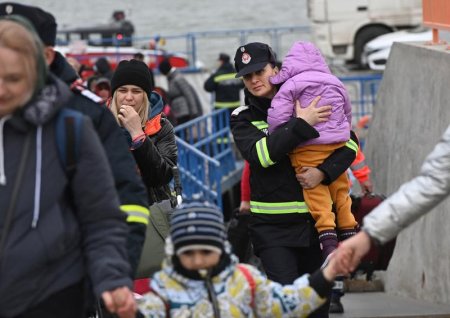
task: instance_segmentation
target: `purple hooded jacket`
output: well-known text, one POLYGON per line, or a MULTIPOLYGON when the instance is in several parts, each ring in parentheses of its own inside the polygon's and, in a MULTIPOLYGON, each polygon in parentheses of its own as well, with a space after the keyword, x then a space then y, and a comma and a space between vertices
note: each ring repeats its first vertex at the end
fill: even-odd
POLYGON ((272 100, 268 113, 269 133, 273 132, 276 128, 287 122, 291 118, 295 116, 295 101, 299 99, 302 107, 307 107, 313 100, 316 96, 322 96, 317 106, 332 105, 332 113, 328 121, 314 125, 314 128, 320 133, 320 137, 311 140, 300 145, 317 144, 330 144, 348 141, 350 137, 351 121, 351 104, 345 88, 343 84, 336 76, 332 75, 325 61, 320 52, 312 43, 306 42, 295 42, 285 58, 282 65, 281 71, 276 75, 270 78, 271 84, 278 84, 283 83, 278 92, 272 100))

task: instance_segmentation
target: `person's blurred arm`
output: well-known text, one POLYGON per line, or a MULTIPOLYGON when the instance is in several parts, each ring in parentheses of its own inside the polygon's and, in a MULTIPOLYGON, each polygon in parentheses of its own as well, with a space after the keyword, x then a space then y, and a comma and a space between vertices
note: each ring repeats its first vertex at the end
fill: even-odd
POLYGON ((355 235, 341 242, 333 257, 342 267, 347 268, 348 271, 353 272, 357 267, 361 260, 369 251, 372 244, 370 236, 364 231, 360 231, 355 235), (344 251, 350 251, 350 261, 346 260, 343 256, 344 251))
POLYGON ((385 200, 369 214, 364 219, 364 224, 363 229, 373 238, 381 243, 385 243, 393 238, 403 229, 423 215, 429 212, 449 194, 450 190, 450 125, 439 142, 425 160, 419 175, 410 181, 402 185, 398 191, 385 200))
POLYGON ((131 271, 126 248, 126 240, 128 231, 125 221, 125 214, 120 211, 120 206, 113 180, 112 173, 99 139, 92 127, 91 121, 87 119, 83 122, 83 128, 80 138, 80 154, 77 163, 77 168, 71 180, 71 192, 76 208, 76 214, 80 229, 81 243, 83 247, 85 264, 96 296, 103 298, 108 309, 124 318, 133 317, 136 307, 131 291, 132 283, 130 276, 131 271))
POLYGON ((375 242, 381 244, 385 243, 392 239, 397 235, 405 228, 420 217, 429 212, 445 198, 447 197, 450 191, 450 126, 449 126, 440 141, 426 159, 422 167, 419 175, 410 181, 402 185, 399 190, 385 200, 364 218, 362 231, 348 240, 343 241, 337 251, 336 257, 339 257, 339 252, 341 248, 349 248, 352 252, 352 266, 351 271, 355 268, 363 256, 369 251, 371 243, 375 242))

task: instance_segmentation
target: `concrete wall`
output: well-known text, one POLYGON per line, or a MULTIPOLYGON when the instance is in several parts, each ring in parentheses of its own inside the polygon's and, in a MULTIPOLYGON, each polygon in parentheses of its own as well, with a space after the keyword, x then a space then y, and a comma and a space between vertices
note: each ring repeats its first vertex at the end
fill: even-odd
MULTIPOLYGON (((369 164, 372 168, 376 192, 391 194, 404 182, 416 176, 426 155, 431 151, 450 122, 450 51, 443 46, 433 47, 422 45, 396 43, 392 49, 379 92, 373 120, 367 140, 365 153, 369 164)), ((386 288, 387 292, 440 303, 450 303, 450 200, 447 199, 440 205, 406 229, 398 236, 397 245, 386 275, 386 288)))

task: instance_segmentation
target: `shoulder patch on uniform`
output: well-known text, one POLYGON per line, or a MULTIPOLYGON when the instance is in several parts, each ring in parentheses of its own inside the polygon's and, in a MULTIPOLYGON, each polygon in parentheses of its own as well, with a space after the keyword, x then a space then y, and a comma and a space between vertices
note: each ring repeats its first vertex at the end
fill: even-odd
POLYGON ((96 103, 102 103, 102 98, 97 95, 94 93, 86 89, 84 89, 80 91, 81 95, 82 95, 95 102, 96 103))
POLYGON ((245 110, 249 109, 249 107, 245 105, 241 106, 237 108, 232 112, 232 116, 238 116, 240 112, 244 111, 245 110))

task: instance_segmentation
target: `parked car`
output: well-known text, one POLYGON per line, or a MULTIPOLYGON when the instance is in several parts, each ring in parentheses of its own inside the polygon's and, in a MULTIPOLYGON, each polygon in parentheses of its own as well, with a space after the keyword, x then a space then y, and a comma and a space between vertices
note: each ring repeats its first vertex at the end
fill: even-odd
POLYGON ((368 42, 364 47, 362 62, 369 66, 370 69, 375 70, 384 70, 392 46, 394 42, 423 42, 432 40, 432 32, 430 28, 418 27, 417 28, 390 33, 380 36, 368 42))

